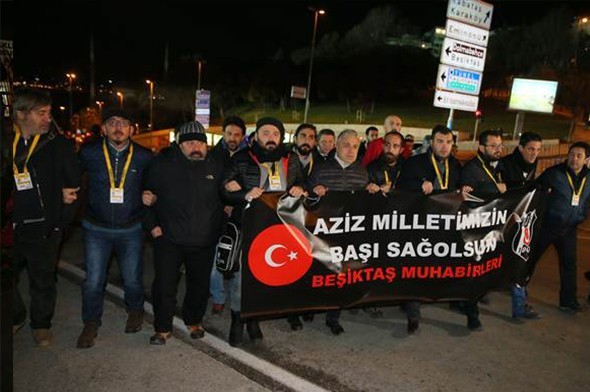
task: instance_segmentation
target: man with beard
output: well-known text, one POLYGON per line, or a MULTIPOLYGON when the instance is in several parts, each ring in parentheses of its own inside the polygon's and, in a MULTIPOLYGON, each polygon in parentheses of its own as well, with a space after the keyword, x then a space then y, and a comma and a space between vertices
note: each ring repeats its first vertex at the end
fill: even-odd
POLYGON ((102 130, 105 137, 95 143, 83 146, 79 154, 83 169, 87 172, 88 186, 88 202, 82 222, 84 238, 84 257, 86 277, 82 285, 82 318, 85 326, 77 341, 77 348, 88 348, 93 346, 102 319, 104 295, 110 257, 112 253, 116 255, 123 282, 128 319, 125 328, 126 333, 137 333, 142 327, 144 308, 143 273, 143 243, 144 235, 141 224, 143 217, 142 192, 144 179, 144 173, 152 158, 151 151, 129 140, 134 130, 132 119, 125 110, 117 108, 104 108, 103 113, 102 130))
MULTIPOLYGON (((541 151, 542 143, 542 139, 538 134, 530 132, 523 132, 519 140, 519 145, 514 149, 513 153, 502 158, 499 165, 502 177, 509 190, 525 186, 534 182, 537 165, 537 157, 541 151)), ((527 294, 526 286, 517 284, 511 285, 512 309, 512 318, 521 318, 532 319, 540 317, 538 313, 534 311, 531 305, 527 303, 527 294)))
MULTIPOLYGON (((281 121, 271 117, 265 117, 257 121, 254 140, 251 146, 235 154, 228 172, 225 177, 225 196, 234 207, 232 213, 231 220, 241 227, 243 211, 248 204, 266 192, 285 192, 294 197, 300 197, 306 194, 301 185, 304 181, 302 170, 297 155, 286 151, 282 143, 285 130, 281 121)), ((241 319, 241 273, 237 272, 230 280, 231 312, 231 323, 229 335, 229 345, 234 346, 241 345, 243 338, 244 324, 241 319)), ((257 320, 247 320, 246 329, 251 340, 256 341, 264 338, 257 320)))
POLYGON ((379 187, 375 191, 380 191, 387 193, 395 189, 398 182, 401 171, 403 160, 400 155, 403 144, 403 135, 397 131, 390 131, 384 136, 383 151, 379 159, 372 162, 367 168, 369 176, 369 181, 372 187, 379 187))
POLYGON ((296 130, 294 135, 295 141, 292 148, 293 152, 297 154, 303 170, 304 177, 307 178, 313 169, 314 165, 314 159, 312 152, 316 145, 317 131, 316 127, 312 124, 308 124, 304 123, 299 125, 296 130))
POLYGON ((17 333, 25 324, 27 316, 26 308, 18 289, 18 278, 23 269, 27 270, 30 298, 30 325, 34 341, 37 347, 51 346, 53 339, 51 328, 57 298, 56 271, 58 253, 63 231, 73 215, 72 203, 76 200, 80 182, 79 168, 72 143, 51 129, 51 98, 47 92, 26 87, 17 89, 14 94, 14 140, 12 144, 12 165, 14 180, 11 184, 14 206, 12 219, 14 227, 14 252, 13 323, 13 334, 17 333))
POLYGON ((223 205, 220 197, 223 178, 223 163, 217 155, 208 154, 205 130, 199 122, 195 121, 180 125, 176 130, 175 141, 168 150, 157 157, 151 166, 147 177, 146 188, 151 190, 157 198, 145 220, 145 225, 154 239, 154 259, 155 273, 152 289, 155 334, 150 338, 150 344, 163 345, 171 335, 173 318, 176 306, 176 294, 181 265, 184 265, 186 273, 186 290, 182 310, 183 319, 193 339, 203 338, 205 331, 201 324, 207 305, 209 293, 209 279, 211 272, 216 244, 220 234, 223 221, 223 205))
MULTIPOLYGON (((427 196, 435 191, 453 191, 459 188, 461 173, 461 167, 458 161, 450 155, 453 143, 453 135, 450 129, 442 125, 436 125, 431 131, 431 145, 427 152, 413 156, 404 163, 404 169, 400 176, 398 189, 420 191, 427 196)), ((408 322, 407 327, 408 334, 413 334, 419 329, 420 311, 420 301, 410 301, 405 304, 408 322)), ((480 326, 478 315, 471 307, 468 316, 468 328, 476 328, 480 326)))
POLYGON ((583 311, 584 307, 578 302, 577 295, 577 226, 586 219, 590 202, 590 171, 586 165, 590 156, 590 145, 584 142, 576 142, 569 147, 567 161, 545 170, 537 181, 550 189, 547 199, 543 224, 538 245, 532 257, 533 262, 536 262, 550 245, 555 245, 559 261, 560 286, 559 299, 559 307, 562 311, 573 314, 583 311))
MULTIPOLYGON (((222 127, 223 133, 223 137, 211 151, 211 154, 217 154, 222 158, 225 169, 229 167, 231 161, 231 157, 237 152, 245 148, 247 144, 245 140, 246 128, 245 122, 239 116, 228 116, 224 121, 222 127)), ((212 315, 221 315, 225 306, 226 299, 223 275, 214 267, 211 270, 210 292, 212 299, 212 315)), ((230 218, 232 207, 227 205, 223 210, 226 214, 226 218, 230 218)))

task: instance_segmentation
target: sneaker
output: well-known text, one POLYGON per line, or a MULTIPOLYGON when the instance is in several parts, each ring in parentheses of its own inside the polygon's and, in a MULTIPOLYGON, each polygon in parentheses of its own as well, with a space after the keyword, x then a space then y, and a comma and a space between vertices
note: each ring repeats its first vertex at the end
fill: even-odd
POLYGON ((192 325, 188 326, 189 334, 190 332, 190 337, 193 339, 199 339, 203 338, 205 334, 205 330, 202 326, 197 324, 198 325, 192 325))
POLYGON ((219 304, 213 303, 211 313, 213 315, 221 315, 223 312, 224 308, 224 304, 219 304))
POLYGON ((570 313, 578 313, 583 311, 584 307, 576 301, 576 302, 569 304, 565 305, 561 305, 559 306, 560 310, 570 313))
POLYGON ((128 317, 126 322, 125 333, 135 333, 141 330, 143 321, 144 314, 144 310, 130 310, 128 313, 128 317))
POLYGON ((79 348, 89 348, 95 345, 95 338, 97 337, 98 325, 96 322, 87 322, 84 326, 83 330, 78 339, 76 347, 79 348))
POLYGON ((534 311, 532 306, 526 303, 524 307, 522 311, 523 312, 513 311, 512 316, 515 319, 521 318, 528 319, 536 319, 540 318, 540 314, 534 311))
POLYGON ((150 344, 153 345, 165 345, 168 338, 169 339, 171 335, 171 332, 158 332, 160 333, 156 333, 150 337, 150 344))
POLYGON ((33 335, 33 340, 34 340, 37 347, 46 347, 51 345, 52 343, 53 337, 51 331, 48 329, 34 329, 32 333, 33 335))

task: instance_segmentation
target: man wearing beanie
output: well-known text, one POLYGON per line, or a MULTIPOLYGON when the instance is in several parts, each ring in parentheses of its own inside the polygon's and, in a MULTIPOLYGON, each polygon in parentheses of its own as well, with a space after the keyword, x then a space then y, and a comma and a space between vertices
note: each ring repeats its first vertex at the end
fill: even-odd
POLYGON ((123 282, 128 319, 124 332, 135 333, 142 328, 144 302, 142 256, 144 235, 141 224, 143 217, 142 193, 144 178, 144 173, 152 158, 151 151, 130 140, 134 130, 132 118, 125 110, 117 108, 105 108, 103 112, 102 131, 105 137, 95 143, 84 145, 79 154, 83 169, 87 172, 88 182, 88 203, 82 223, 84 238, 84 257, 86 276, 82 286, 82 314, 84 328, 77 342, 77 348, 88 348, 93 346, 102 319, 104 294, 109 262, 112 252, 116 255, 123 282))
MULTIPOLYGON (((232 212, 231 220, 241 227, 242 214, 246 205, 266 192, 287 192, 294 197, 300 197, 305 194, 302 185, 304 181, 302 171, 296 154, 287 152, 282 143, 285 131, 282 122, 272 117, 266 117, 257 121, 255 137, 251 146, 233 156, 231 165, 225 177, 225 197, 235 206, 232 212)), ((236 273, 230 280, 231 312, 231 325, 229 335, 229 345, 236 346, 242 343, 244 325, 241 319, 240 311, 241 289, 241 273, 236 273)), ((262 339, 262 333, 257 320, 251 320, 246 323, 248 335, 252 341, 262 339)))
POLYGON ((155 273, 152 289, 155 334, 150 338, 150 344, 163 345, 171 335, 176 302, 177 283, 180 277, 180 269, 183 264, 186 272, 186 292, 183 303, 182 312, 184 321, 193 339, 203 338, 205 332, 201 324, 207 305, 209 293, 209 279, 213 262, 215 246, 220 235, 223 219, 223 205, 220 198, 223 176, 223 164, 220 158, 207 152, 207 137, 203 127, 197 120, 179 126, 176 130, 176 139, 169 149, 159 155, 152 164, 147 175, 146 188, 156 195, 156 199, 145 218, 144 225, 154 239, 154 269, 155 273))

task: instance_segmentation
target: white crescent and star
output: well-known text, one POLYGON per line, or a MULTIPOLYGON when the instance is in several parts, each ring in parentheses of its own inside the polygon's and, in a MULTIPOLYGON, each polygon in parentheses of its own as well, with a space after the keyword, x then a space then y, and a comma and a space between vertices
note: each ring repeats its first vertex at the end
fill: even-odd
MULTIPOLYGON (((287 262, 279 263, 275 262, 272 258, 273 252, 277 249, 287 249, 284 245, 276 244, 271 246, 266 250, 265 255, 265 262, 271 267, 277 268, 282 266, 287 262)), ((287 257, 292 261, 296 259, 297 259, 297 252, 291 251, 288 255, 287 257)))

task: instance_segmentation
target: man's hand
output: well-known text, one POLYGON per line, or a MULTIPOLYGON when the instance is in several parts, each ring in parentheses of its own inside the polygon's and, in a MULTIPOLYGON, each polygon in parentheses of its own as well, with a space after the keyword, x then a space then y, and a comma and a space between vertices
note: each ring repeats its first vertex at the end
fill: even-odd
POLYGON ((377 185, 373 183, 369 183, 366 187, 365 190, 369 192, 370 194, 374 194, 380 191, 380 187, 377 185))
POLYGON ((471 186, 466 185, 462 186, 461 191, 461 192, 465 193, 469 193, 473 192, 473 188, 471 186))
POLYGON ((431 194, 433 192, 434 188, 432 182, 428 181, 424 181, 422 184, 422 190, 425 195, 431 194))
POLYGON ((317 185, 313 188, 313 192, 317 195, 321 197, 326 196, 324 195, 328 192, 328 188, 322 185, 317 185))
POLYGON ((307 196, 309 195, 307 193, 302 187, 298 186, 292 186, 288 192, 290 196, 298 198, 302 196, 308 197, 307 196))
POLYGON ((264 193, 263 189, 262 189, 258 187, 253 187, 245 196, 245 200, 249 202, 250 202, 254 199, 258 198, 264 193))
POLYGON ((76 199, 77 201, 77 193, 80 189, 80 187, 76 187, 78 188, 62 188, 62 192, 63 202, 65 204, 72 204, 76 199))
POLYGON ((230 217, 233 210, 233 206, 225 206, 224 208, 224 212, 226 215, 226 216, 230 217))
POLYGON ((233 180, 226 183, 225 186, 226 191, 230 192, 234 192, 239 191, 242 189, 238 182, 234 180, 233 180))
POLYGON ((151 234, 153 238, 156 238, 162 236, 163 233, 161 228, 160 226, 156 226, 151 230, 151 234))
POLYGON ((391 190, 392 184, 391 182, 385 184, 380 186, 380 188, 383 193, 387 193, 391 190))
POLYGON ((500 192, 501 193, 505 193, 507 191, 507 187, 505 183, 499 183, 498 182, 497 187, 500 192))
POLYGON ((148 190, 144 190, 142 194, 142 201, 144 205, 149 207, 150 206, 154 205, 157 199, 157 197, 155 194, 148 190))

